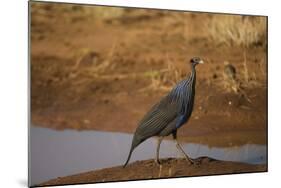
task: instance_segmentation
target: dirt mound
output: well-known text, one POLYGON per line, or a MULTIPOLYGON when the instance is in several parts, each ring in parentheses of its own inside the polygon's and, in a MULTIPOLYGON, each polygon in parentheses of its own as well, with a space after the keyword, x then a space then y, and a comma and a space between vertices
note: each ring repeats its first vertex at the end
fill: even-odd
POLYGON ((157 165, 153 160, 137 161, 128 165, 125 169, 121 166, 120 166, 93 171, 83 173, 64 177, 59 177, 41 184, 39 186, 61 185, 66 184, 92 183, 114 181, 152 179, 178 177, 198 176, 207 175, 232 174, 233 173, 258 172, 263 172, 267 171, 267 165, 254 165, 236 162, 221 161, 206 157, 200 157, 195 160, 197 164, 191 164, 184 159, 179 159, 169 158, 161 160, 161 165, 157 165))

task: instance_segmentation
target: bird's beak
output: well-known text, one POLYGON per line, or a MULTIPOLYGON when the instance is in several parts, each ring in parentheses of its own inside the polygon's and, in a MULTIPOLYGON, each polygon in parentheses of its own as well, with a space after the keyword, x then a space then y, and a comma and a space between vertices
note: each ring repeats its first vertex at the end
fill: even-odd
POLYGON ((205 61, 201 60, 200 59, 199 64, 204 64, 204 62, 205 61))

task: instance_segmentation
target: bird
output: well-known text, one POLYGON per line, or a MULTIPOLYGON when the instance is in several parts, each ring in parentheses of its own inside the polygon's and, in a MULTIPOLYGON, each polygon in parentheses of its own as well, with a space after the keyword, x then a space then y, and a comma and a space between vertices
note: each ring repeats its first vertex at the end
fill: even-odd
POLYGON ((228 90, 235 91, 233 92, 238 93, 239 86, 238 82, 239 83, 237 79, 236 78, 236 70, 234 66, 227 61, 225 61, 224 64, 223 74, 224 78, 224 87, 228 89, 228 90))
POLYGON ((160 145, 164 137, 172 134, 174 140, 177 148, 185 158, 192 164, 194 163, 194 160, 189 157, 184 151, 180 145, 177 138, 177 130, 184 124, 188 121, 191 115, 193 110, 195 93, 196 75, 196 71, 195 69, 196 65, 204 63, 202 59, 198 57, 193 57, 189 62, 191 69, 191 73, 184 80, 180 81, 177 85, 173 87, 171 91, 167 94, 146 113, 139 123, 135 131, 127 159, 123 167, 126 167, 131 157, 132 153, 136 147, 149 138, 155 136, 157 137, 157 146, 155 160, 156 164, 160 164, 159 155, 160 145))
POLYGON ((230 80, 236 80, 236 70, 234 66, 227 61, 225 61, 224 64, 224 71, 225 77, 226 77, 230 80))
POLYGON ((236 75, 237 74, 235 66, 226 61, 224 63, 224 73, 223 71, 224 79, 224 87, 229 89, 233 91, 235 93, 240 95, 240 97, 244 97, 247 101, 251 103, 251 101, 245 91, 241 86, 241 82, 239 80, 236 75))

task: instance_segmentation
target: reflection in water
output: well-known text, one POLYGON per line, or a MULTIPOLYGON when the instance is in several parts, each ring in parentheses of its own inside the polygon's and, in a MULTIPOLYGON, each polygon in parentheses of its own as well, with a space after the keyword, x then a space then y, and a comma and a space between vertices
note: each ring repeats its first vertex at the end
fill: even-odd
MULTIPOLYGON (((59 131, 31 126, 30 133, 30 153, 31 160, 30 167, 31 185, 37 184, 55 178, 92 170, 100 169, 124 164, 130 148, 132 136, 131 134, 118 133, 95 131, 77 131, 71 130, 59 131)), ((259 145, 249 144, 239 147, 223 148, 209 147, 205 145, 197 144, 182 144, 183 148, 190 157, 195 158, 202 156, 208 156, 217 159, 229 161, 237 161, 255 164, 262 164, 267 162, 267 148, 263 145, 259 145)), ((134 161, 154 158, 156 149, 156 140, 151 138, 140 145, 133 153, 130 163, 134 161)), ((173 142, 164 140, 161 145, 160 154, 160 158, 173 157, 182 157, 178 152, 173 142)))

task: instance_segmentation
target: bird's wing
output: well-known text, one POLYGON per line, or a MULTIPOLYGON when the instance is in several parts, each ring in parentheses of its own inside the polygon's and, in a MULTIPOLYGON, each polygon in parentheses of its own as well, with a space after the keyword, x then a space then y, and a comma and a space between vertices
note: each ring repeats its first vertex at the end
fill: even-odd
POLYGON ((177 103, 170 102, 168 98, 166 97, 165 97, 158 103, 152 107, 152 108, 144 117, 140 122, 138 127, 135 133, 135 136, 139 137, 139 139, 143 140, 156 135, 161 131, 172 121, 177 117, 177 103))

